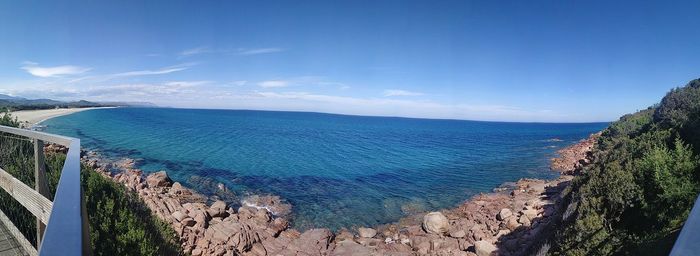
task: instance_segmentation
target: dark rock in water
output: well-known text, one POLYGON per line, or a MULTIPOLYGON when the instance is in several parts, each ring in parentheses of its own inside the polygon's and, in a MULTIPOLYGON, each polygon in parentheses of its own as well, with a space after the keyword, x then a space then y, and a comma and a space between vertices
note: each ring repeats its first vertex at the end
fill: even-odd
POLYGON ((292 206, 288 203, 284 202, 279 196, 267 195, 253 195, 248 197, 247 197, 242 201, 242 205, 250 207, 266 209, 271 213, 276 216, 285 216, 291 213, 292 206))
POLYGON ((193 175, 188 179, 188 183, 199 192, 212 197, 216 200, 220 200, 229 203, 233 203, 237 204, 239 201, 239 199, 234 192, 228 189, 221 183, 211 178, 193 175), (223 189, 220 188, 223 186, 223 189))

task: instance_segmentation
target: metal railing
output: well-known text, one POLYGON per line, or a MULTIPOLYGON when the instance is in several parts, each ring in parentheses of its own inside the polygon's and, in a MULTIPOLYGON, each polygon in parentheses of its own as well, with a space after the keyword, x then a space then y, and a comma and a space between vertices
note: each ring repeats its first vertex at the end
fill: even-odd
POLYGON ((698 197, 677 239, 670 254, 673 256, 696 255, 700 254, 700 197, 698 197))
POLYGON ((4 126, 0 126, 0 132, 17 135, 31 139, 34 144, 35 188, 31 188, 0 167, 0 187, 9 194, 37 218, 37 247, 35 248, 1 210, 0 219, 21 247, 30 255, 91 255, 87 217, 80 173, 80 140, 73 138, 34 131, 4 126), (66 158, 63 166, 53 202, 47 198, 49 191, 47 183, 43 149, 45 142, 54 143, 68 148, 66 158))

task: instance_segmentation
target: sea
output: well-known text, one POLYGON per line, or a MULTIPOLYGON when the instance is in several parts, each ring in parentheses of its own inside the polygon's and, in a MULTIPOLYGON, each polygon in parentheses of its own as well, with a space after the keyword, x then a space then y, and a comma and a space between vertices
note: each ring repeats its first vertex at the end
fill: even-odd
POLYGON ((153 108, 114 108, 90 110, 50 119, 42 123, 46 132, 80 138, 84 149, 93 150, 110 159, 128 158, 136 159, 137 167, 147 172, 166 170, 172 179, 205 194, 213 194, 218 184, 223 184, 237 199, 233 204, 250 195, 277 195, 293 206, 290 220, 294 227, 302 230, 318 227, 336 229, 375 225, 394 222, 407 215, 456 206, 478 193, 489 192, 503 183, 525 178, 554 179, 559 175, 549 169, 549 162, 558 149, 574 143, 606 127, 609 123, 523 123, 357 116, 303 112, 153 108))

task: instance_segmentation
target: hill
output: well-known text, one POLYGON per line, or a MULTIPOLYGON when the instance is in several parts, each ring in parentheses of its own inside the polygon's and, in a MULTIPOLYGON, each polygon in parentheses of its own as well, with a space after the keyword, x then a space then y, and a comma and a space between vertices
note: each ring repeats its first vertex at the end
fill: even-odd
POLYGON ((565 196, 568 205, 563 222, 549 242, 553 248, 549 252, 555 255, 667 255, 679 231, 687 218, 700 189, 700 80, 693 80, 685 86, 671 90, 658 104, 633 114, 625 115, 605 129, 597 142, 593 155, 595 160, 583 170, 583 174, 574 179, 565 196))
POLYGON ((55 107, 66 108, 98 107, 115 106, 128 106, 151 107, 155 106, 154 104, 146 102, 94 102, 82 100, 74 101, 61 101, 49 99, 29 99, 21 97, 17 97, 8 95, 0 94, 0 109, 19 110, 42 109, 57 108, 55 107))

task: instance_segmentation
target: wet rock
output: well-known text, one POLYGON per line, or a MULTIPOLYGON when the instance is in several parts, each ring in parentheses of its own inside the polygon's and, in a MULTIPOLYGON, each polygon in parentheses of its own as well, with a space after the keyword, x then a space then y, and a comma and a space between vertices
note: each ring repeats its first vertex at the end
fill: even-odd
POLYGON ((279 196, 265 195, 254 195, 246 198, 241 202, 245 206, 251 207, 259 209, 266 209, 271 213, 276 216, 285 216, 291 213, 291 205, 283 201, 279 196))

